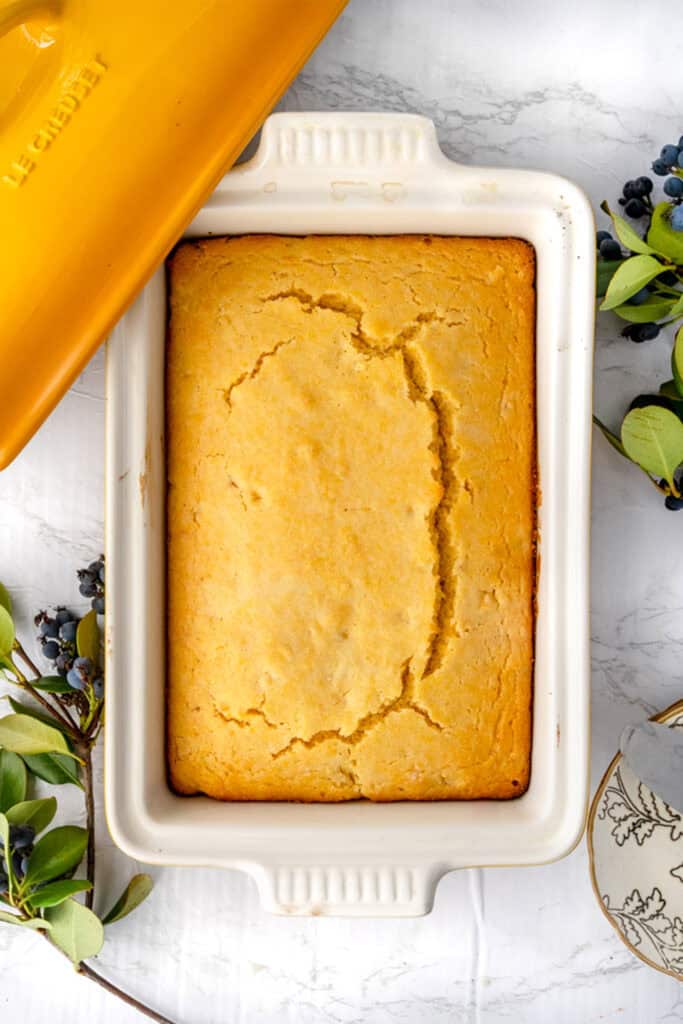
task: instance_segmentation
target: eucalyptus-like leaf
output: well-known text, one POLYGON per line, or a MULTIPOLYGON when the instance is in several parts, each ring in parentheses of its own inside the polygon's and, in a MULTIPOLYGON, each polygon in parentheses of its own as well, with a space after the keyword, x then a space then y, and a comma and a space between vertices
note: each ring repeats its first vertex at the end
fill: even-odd
POLYGON ((659 320, 671 315, 675 299, 652 299, 638 305, 623 304, 614 308, 614 313, 624 320, 631 323, 647 323, 659 320))
POLYGON ((605 260, 599 259, 596 265, 596 294, 598 298, 602 298, 606 292, 610 282, 616 271, 625 261, 623 260, 605 260))
POLYGON ((45 692, 60 694, 65 693, 74 693, 73 689, 67 682, 65 677, 56 675, 43 677, 31 680, 31 686, 35 689, 45 692))
POLYGON ((51 923, 42 918, 23 919, 16 915, 8 912, 0 911, 0 922, 23 927, 35 930, 51 931, 52 927, 51 923))
POLYGON ((672 488, 674 473, 683 460, 683 423, 672 411, 658 406, 649 406, 634 409, 627 414, 622 424, 621 441, 626 454, 643 469, 657 477, 663 477, 672 488))
POLYGON ((41 909, 56 906, 75 894, 92 889, 92 884, 86 880, 62 879, 43 886, 30 894, 29 901, 33 909, 41 909))
POLYGON ((622 305, 665 270, 670 268, 651 255, 638 255, 625 260, 617 270, 611 280, 600 309, 604 311, 613 309, 622 305))
POLYGON ((81 904, 70 898, 55 907, 49 908, 44 913, 52 926, 49 936, 51 942, 69 956, 74 964, 97 954, 101 949, 104 939, 104 931, 101 921, 93 912, 81 904))
POLYGON ((63 733, 24 712, 8 715, 0 719, 0 746, 6 749, 22 755, 31 755, 45 753, 53 753, 70 754, 63 733))
POLYGON ((27 705, 21 703, 9 695, 8 700, 13 710, 18 714, 25 715, 38 721, 67 735, 66 727, 57 719, 42 712, 37 708, 27 705))
POLYGON ((79 865, 87 848, 88 830, 75 826, 61 826, 50 831, 37 841, 29 858, 24 882, 26 886, 32 887, 62 876, 79 865))
POLYGON ((24 800, 27 786, 27 775, 26 768, 20 757, 16 754, 4 749, 0 749, 0 811, 7 812, 10 807, 24 800))
POLYGON ((673 376, 675 385, 680 396, 683 396, 683 326, 677 331, 676 335, 671 358, 673 376))
POLYGON ((8 590, 2 582, 0 582, 0 606, 4 607, 11 616, 12 613, 12 604, 11 597, 8 590))
POLYGON ((120 920, 137 908, 151 892, 153 888, 153 879, 147 874, 136 874, 130 881, 119 899, 103 918, 103 924, 108 925, 120 920))
POLYGON ((656 206, 653 212, 647 236, 647 241, 653 248, 662 253, 670 260, 677 265, 683 265, 683 233, 672 230, 670 222, 672 207, 669 202, 662 202, 656 206))
POLYGON ((609 215, 612 220, 615 232, 619 240, 625 248, 639 254, 656 254, 657 250, 649 244, 641 239, 633 227, 619 215, 612 211, 606 202, 603 202, 600 207, 609 215))
POLYGON ((9 808, 6 815, 10 824, 19 825, 28 825, 32 826, 36 834, 44 830, 53 819, 57 809, 57 802, 55 796, 46 798, 19 802, 9 808))
POLYGON ((64 755, 47 753, 36 755, 24 755, 23 759, 30 772, 45 782, 55 785, 72 783, 82 788, 82 784, 79 777, 77 764, 70 758, 64 755))
POLYGON ((10 613, 4 605, 0 604, 0 654, 8 657, 12 650, 15 639, 15 630, 13 620, 10 613))
POLYGON ((88 658, 95 664, 97 664, 99 655, 100 637, 99 628, 97 621, 97 615, 95 611, 91 610, 82 618, 77 627, 76 640, 76 644, 79 656, 88 658))

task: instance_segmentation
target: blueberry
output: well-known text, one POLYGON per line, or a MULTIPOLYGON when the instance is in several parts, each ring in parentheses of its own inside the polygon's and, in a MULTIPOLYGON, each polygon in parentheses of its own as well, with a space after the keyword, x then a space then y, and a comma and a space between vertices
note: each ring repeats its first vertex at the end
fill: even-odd
POLYGON ((35 829, 29 825, 12 825, 10 828, 10 845, 17 851, 25 850, 32 845, 35 835, 35 829))
POLYGON ((104 583, 105 581, 105 568, 104 563, 102 563, 98 571, 98 575, 100 582, 104 583))
POLYGON ((655 174, 659 176, 664 176, 668 174, 670 170, 670 164, 669 164, 661 158, 658 158, 653 161, 652 165, 652 169, 655 174))
POLYGON ((622 330, 622 336, 626 337, 637 343, 641 343, 656 338, 660 331, 660 326, 653 322, 648 322, 641 324, 630 324, 622 330))
POLYGON ((607 231, 603 230, 599 230, 596 234, 596 241, 598 248, 602 241, 608 240, 612 240, 612 235, 607 231))
POLYGON ((56 640, 49 640, 43 643, 42 651, 45 658, 54 662, 60 653, 60 646, 56 640))
POLYGON ((65 608, 57 608, 55 617, 56 621, 60 626, 69 621, 73 618, 72 614, 65 608))
POLYGON ((87 657, 77 657, 74 661, 74 668, 87 674, 91 673, 94 667, 91 659, 87 657))
POLYGON ((96 699, 101 700, 104 694, 104 681, 102 677, 99 677, 94 680, 92 685, 93 689, 93 693, 96 699))
POLYGON ((101 563, 101 559, 99 558, 88 565, 88 571, 92 573, 97 574, 99 570, 101 563))
POLYGON ((66 653, 62 652, 58 656, 56 660, 56 668, 59 675, 66 676, 67 672, 71 665, 71 659, 66 653))
POLYGON ((647 209, 641 198, 632 198, 625 204, 624 211, 630 217, 635 218, 639 218, 643 216, 647 213, 647 209))
POLYGON ((59 628, 57 622, 53 619, 49 617, 45 617, 40 626, 40 636, 47 638, 55 638, 58 636, 59 628))
POLYGON ((679 232, 683 231, 683 206, 679 205, 671 212, 670 225, 673 230, 679 232))
POLYGON ((611 260, 620 259, 622 255, 621 249, 619 243, 612 239, 606 239, 600 242, 599 250, 601 257, 607 260, 611 260))
POLYGON ((93 598, 97 593, 97 585, 93 582, 82 582, 79 586, 79 591, 81 595, 87 598, 93 598))
POLYGON ((95 610, 97 614, 104 614, 105 610, 105 602, 104 597, 100 596, 96 596, 92 601, 92 608, 95 610))
POLYGON ((66 674, 67 681, 72 688, 76 690, 84 690, 85 684, 81 677, 80 673, 73 667, 68 670, 66 674))
POLYGON ((649 299, 651 294, 647 286, 645 286, 628 300, 628 304, 635 305, 640 305, 645 302, 649 299))
POLYGON ((665 181, 663 186, 663 190, 665 194, 671 197, 676 198, 683 196, 683 179, 675 176, 671 176, 665 181))
POLYGON ((61 639, 66 642, 71 643, 75 641, 77 628, 78 623, 75 620, 65 622, 61 625, 59 634, 61 639))
POLYGON ((665 499, 665 507, 670 510, 674 510, 675 511, 683 509, 683 498, 678 498, 671 495, 667 495, 665 499))
POLYGON ((677 162, 679 154, 679 147, 674 144, 668 144, 663 146, 660 153, 660 158, 666 162, 670 166, 674 165, 677 162))
MULTIPOLYGON (((681 147, 682 151, 679 153, 678 162, 677 162, 679 167, 683 168, 683 147, 681 147)), ((682 139, 683 141, 683 136, 682 139)))
POLYGON ((640 176, 635 180, 635 184, 638 190, 638 194, 640 197, 651 194, 653 188, 653 181, 647 176, 640 176))
POLYGON ((19 879, 23 878, 25 871, 21 868, 24 861, 24 856, 18 851, 12 852, 12 868, 16 877, 19 879))
POLYGON ((623 195, 626 199, 639 198, 640 194, 635 182, 636 181, 630 180, 624 184, 623 189, 623 195))

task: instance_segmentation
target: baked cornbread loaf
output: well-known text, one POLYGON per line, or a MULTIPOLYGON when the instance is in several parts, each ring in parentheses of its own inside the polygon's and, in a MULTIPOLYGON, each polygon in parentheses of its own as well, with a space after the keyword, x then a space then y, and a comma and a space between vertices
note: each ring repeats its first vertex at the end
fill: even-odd
POLYGON ((168 752, 172 785, 183 794, 202 792, 221 799, 319 801, 513 797, 524 791, 529 776, 535 521, 534 336, 534 254, 530 246, 520 240, 441 237, 305 237, 245 236, 182 244, 170 262, 170 334, 167 363, 169 659, 168 752))

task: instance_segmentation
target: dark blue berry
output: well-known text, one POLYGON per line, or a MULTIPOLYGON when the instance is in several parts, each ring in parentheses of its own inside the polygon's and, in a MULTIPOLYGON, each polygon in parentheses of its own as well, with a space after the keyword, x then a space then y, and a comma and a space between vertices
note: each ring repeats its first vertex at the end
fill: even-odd
POLYGON ((608 231, 602 230, 598 230, 596 236, 596 243, 598 248, 603 240, 611 240, 613 236, 608 231))
POLYGON ((47 638, 58 638, 59 627, 55 619, 46 616, 41 623, 40 628, 40 636, 47 638))
POLYGON ((637 343, 641 343, 656 338, 660 331, 660 326, 653 322, 648 322, 641 324, 630 324, 622 330, 622 336, 628 338, 637 343))
POLYGON ((79 591, 81 595, 87 598, 91 598, 96 595, 97 591, 97 585, 93 582, 82 582, 79 586, 79 591))
POLYGON ((61 639, 67 643, 71 643, 75 641, 78 622, 72 620, 66 622, 61 625, 59 634, 61 639))
POLYGON ((663 146, 660 153, 660 158, 668 164, 668 166, 672 166, 677 163, 679 155, 679 147, 674 144, 668 144, 663 146))
POLYGON ((105 602, 104 597, 100 596, 96 596, 92 601, 92 608, 95 610, 97 614, 104 614, 105 610, 105 602))
POLYGON ((93 689, 93 693, 96 699, 101 700, 104 694, 104 681, 102 677, 99 677, 94 680, 92 685, 93 689))
POLYGON ((632 198, 625 204, 624 211, 630 217, 635 218, 639 218, 645 215, 648 209, 640 198, 632 198))
POLYGON ((671 212, 670 225, 673 230, 679 232, 683 231, 683 206, 678 206, 671 212))
POLYGON ((635 305, 641 305, 649 299, 651 294, 647 286, 645 286, 628 300, 628 304, 635 305))
POLYGON ((60 653, 60 646, 56 640, 48 640, 43 644, 42 651, 45 658, 54 662, 60 653))
POLYGON ((665 499, 665 507, 670 510, 674 510, 675 511, 683 509, 683 498, 678 498, 672 495, 668 495, 665 499))
POLYGON ((623 195, 627 200, 633 198, 639 198, 640 194, 635 182, 636 181, 630 180, 624 184, 623 189, 623 195))
POLYGON ((66 653, 62 652, 58 656, 55 663, 58 674, 65 677, 71 664, 71 659, 66 653))
POLYGON ((605 239, 600 243, 599 250, 601 257, 607 260, 613 260, 621 258, 622 254, 620 246, 618 242, 612 239, 605 239))
POLYGON ((105 581, 105 568, 104 563, 102 563, 98 571, 98 575, 100 582, 104 583, 105 581))
POLYGON ((667 178, 663 186, 664 193, 671 197, 676 198, 683 196, 683 179, 675 176, 667 178))
POLYGON ((32 846, 35 835, 35 829, 30 825, 12 825, 10 828, 10 844, 15 850, 20 851, 32 846))
POLYGON ((24 858, 21 852, 15 850, 12 854, 12 868, 15 875, 18 879, 23 878, 25 871, 21 869, 24 858))
POLYGON ((87 657, 77 657, 74 661, 74 668, 85 673, 91 673, 94 667, 91 659, 87 657))
POLYGON ((85 686, 85 683, 80 674, 76 669, 71 667, 66 674, 67 681, 72 688, 78 690, 83 690, 85 686))
POLYGON ((671 165, 660 157, 654 160, 652 164, 652 169, 655 174, 659 176, 665 176, 669 173, 671 165))
POLYGON ((69 621, 73 618, 72 614, 65 607, 57 609, 55 617, 56 621, 60 626, 69 621))
POLYGON ((102 560, 98 559, 88 564, 88 571, 96 575, 99 571, 100 566, 102 560))
POLYGON ((635 180, 635 184, 638 190, 638 193, 640 197, 651 194, 653 187, 653 181, 647 176, 640 176, 635 180))

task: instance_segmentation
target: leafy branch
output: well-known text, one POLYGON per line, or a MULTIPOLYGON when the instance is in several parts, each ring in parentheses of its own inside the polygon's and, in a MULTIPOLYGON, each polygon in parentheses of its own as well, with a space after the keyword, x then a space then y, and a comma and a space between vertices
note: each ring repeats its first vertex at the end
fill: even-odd
POLYGON ((147 874, 135 874, 111 910, 101 918, 92 911, 95 887, 95 815, 92 754, 104 721, 104 682, 100 661, 100 629, 97 616, 104 611, 104 562, 102 558, 79 572, 81 594, 92 599, 92 609, 79 620, 63 607, 52 616, 42 611, 35 618, 43 653, 56 669, 55 675, 43 675, 17 638, 10 595, 0 582, 0 675, 34 702, 22 703, 9 696, 12 712, 0 718, 0 902, 9 909, 0 911, 0 923, 37 931, 75 966, 76 970, 159 1024, 172 1023, 98 974, 86 961, 101 951, 105 928, 132 912, 151 892, 153 882, 147 874), (56 797, 30 798, 29 788, 35 778, 54 785, 74 784, 83 789, 87 828, 67 825, 48 829, 58 809, 56 797), (74 877, 85 855, 85 878, 74 877), (75 898, 83 893, 84 903, 75 898))

